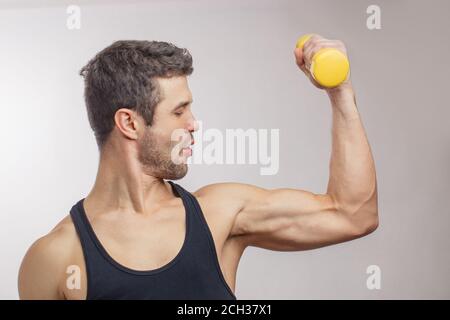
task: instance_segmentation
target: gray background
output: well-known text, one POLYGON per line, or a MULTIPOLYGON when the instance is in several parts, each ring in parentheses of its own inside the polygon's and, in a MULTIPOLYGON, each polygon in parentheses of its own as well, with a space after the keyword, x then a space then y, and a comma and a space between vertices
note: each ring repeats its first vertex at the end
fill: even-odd
POLYGON ((298 188, 320 193, 326 190, 331 141, 331 110, 326 94, 311 85, 294 63, 293 47, 298 36, 313 31, 329 38, 343 40, 348 48, 358 105, 375 158, 378 178, 380 226, 375 233, 355 241, 305 252, 278 252, 251 247, 245 251, 238 270, 236 293, 239 299, 317 299, 321 298, 358 299, 450 298, 449 204, 450 114, 448 101, 450 5, 448 1, 241 1, 213 3, 209 1, 107 1, 24 1, 0 1, 0 95, 1 99, 0 218, 0 299, 17 299, 17 273, 23 255, 32 242, 46 233, 67 214, 71 206, 89 191, 94 181, 98 159, 97 147, 88 123, 84 105, 82 81, 77 72, 97 52, 118 39, 164 40, 189 49, 194 57, 194 73, 189 79, 194 98, 193 112, 206 128, 280 128, 280 170, 276 176, 260 176, 259 165, 192 165, 187 176, 178 182, 191 191, 211 182, 230 181, 250 183, 269 188, 286 187, 298 188), (366 26, 366 9, 371 3, 381 6, 381 30, 368 30, 366 26), (366 267, 377 264, 382 271, 381 290, 367 290, 366 285, 366 267), (67 30, 67 4, 80 4, 82 12, 80 30, 67 30))

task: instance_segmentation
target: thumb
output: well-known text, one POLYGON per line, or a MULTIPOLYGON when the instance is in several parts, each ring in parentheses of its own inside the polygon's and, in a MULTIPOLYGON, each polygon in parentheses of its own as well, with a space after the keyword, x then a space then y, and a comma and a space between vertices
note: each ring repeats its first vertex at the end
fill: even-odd
POLYGON ((295 48, 294 50, 295 60, 296 58, 296 63, 302 71, 306 71, 305 64, 303 57, 303 52, 302 48, 295 48))
POLYGON ((296 48, 294 49, 294 53, 296 60, 297 64, 299 64, 299 65, 304 63, 303 60, 303 52, 302 48, 296 48))

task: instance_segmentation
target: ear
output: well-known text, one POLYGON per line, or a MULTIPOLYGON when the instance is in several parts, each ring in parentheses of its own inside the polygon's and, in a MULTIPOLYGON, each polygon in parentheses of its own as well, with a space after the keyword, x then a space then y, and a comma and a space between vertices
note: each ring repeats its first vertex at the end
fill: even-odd
POLYGON ((122 109, 117 110, 114 116, 115 125, 122 134, 126 137, 135 141, 138 137, 138 130, 143 125, 139 122, 139 118, 133 110, 125 108, 120 108, 122 109))

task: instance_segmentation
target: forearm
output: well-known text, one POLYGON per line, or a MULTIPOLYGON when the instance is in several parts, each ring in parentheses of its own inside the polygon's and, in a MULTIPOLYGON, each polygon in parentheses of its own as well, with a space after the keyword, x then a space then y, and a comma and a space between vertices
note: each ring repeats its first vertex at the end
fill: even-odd
POLYGON ((350 84, 343 87, 327 91, 332 107, 332 148, 330 164, 330 176, 327 191, 333 198, 341 210, 350 214, 360 213, 359 218, 376 218, 377 210, 377 197, 376 174, 374 162, 371 151, 361 119, 358 111, 352 86, 350 84))

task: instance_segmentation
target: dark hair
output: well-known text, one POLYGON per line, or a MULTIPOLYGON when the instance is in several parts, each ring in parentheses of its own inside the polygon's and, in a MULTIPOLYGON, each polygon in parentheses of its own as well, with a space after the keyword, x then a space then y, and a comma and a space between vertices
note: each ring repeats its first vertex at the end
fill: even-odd
POLYGON ((168 77, 189 75, 193 72, 192 57, 188 50, 166 42, 154 41, 120 40, 115 42, 101 51, 81 69, 80 74, 84 79, 85 89, 84 93, 89 122, 95 136, 100 151, 114 128, 114 116, 116 111, 121 108, 128 108, 134 110, 143 117, 147 125, 151 125, 156 105, 163 99, 155 77, 168 77))

